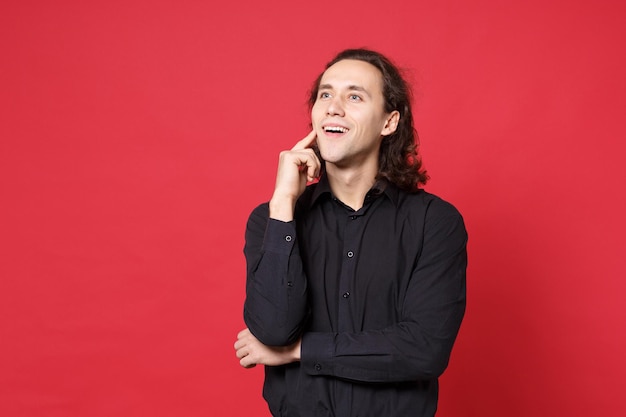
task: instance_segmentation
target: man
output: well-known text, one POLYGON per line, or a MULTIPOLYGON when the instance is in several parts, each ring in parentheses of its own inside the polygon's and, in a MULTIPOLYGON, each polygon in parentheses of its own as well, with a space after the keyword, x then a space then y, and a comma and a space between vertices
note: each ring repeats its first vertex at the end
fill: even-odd
POLYGON ((384 56, 369 50, 346 50, 331 61, 315 83, 310 97, 312 132, 291 149, 280 154, 275 189, 270 202, 256 208, 250 216, 246 232, 247 285, 244 318, 248 328, 240 332, 234 348, 242 366, 265 365, 264 395, 273 416, 360 416, 434 416, 437 407, 438 379, 446 366, 465 311, 466 232, 461 215, 453 206, 417 187, 428 180, 418 157, 410 103, 410 90, 396 68, 384 56))

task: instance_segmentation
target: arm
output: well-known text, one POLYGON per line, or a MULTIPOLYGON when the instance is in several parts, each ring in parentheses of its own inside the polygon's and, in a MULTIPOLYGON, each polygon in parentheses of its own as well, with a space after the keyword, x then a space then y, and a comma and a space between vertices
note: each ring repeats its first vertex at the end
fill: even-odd
POLYGON ((299 252, 293 215, 296 200, 304 191, 307 181, 318 175, 320 167, 319 161, 310 147, 316 138, 312 131, 308 136, 299 142, 289 151, 281 152, 275 190, 269 204, 260 206, 251 214, 247 226, 244 252, 247 263, 247 274, 246 297, 244 308, 244 319, 251 333, 264 344, 270 346, 287 346, 299 339, 307 312, 307 285, 299 252))
POLYGON ((244 321, 252 333, 265 344, 271 346, 284 346, 292 343, 301 335, 303 323, 307 313, 307 285, 297 244, 294 222, 287 223, 268 218, 268 207, 266 203, 254 210, 248 222, 244 252, 247 263, 246 299, 244 305, 244 321))
POLYGON ((443 209, 434 214, 427 214, 422 252, 412 274, 399 322, 385 329, 348 333, 307 333, 303 335, 301 351, 301 364, 306 373, 313 375, 322 375, 364 382, 397 382, 437 378, 445 369, 465 311, 465 275, 467 262, 466 249, 467 235, 460 214, 451 206, 444 203, 443 209))

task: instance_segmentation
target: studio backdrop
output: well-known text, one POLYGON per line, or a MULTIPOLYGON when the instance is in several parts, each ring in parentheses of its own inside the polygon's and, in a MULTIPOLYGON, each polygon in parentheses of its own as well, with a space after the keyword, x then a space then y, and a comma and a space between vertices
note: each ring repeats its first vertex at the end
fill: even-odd
POLYGON ((307 91, 328 60, 345 47, 369 47, 392 57, 414 86, 415 115, 424 163, 432 179, 425 188, 454 204, 463 213, 469 233, 468 308, 448 369, 441 379, 439 417, 624 416, 623 377, 626 372, 625 251, 624 143, 626 11, 622 1, 531 1, 514 3, 490 0, 304 2, 282 1, 53 1, 3 1, 0 9, 0 416, 86 417, 269 416, 261 396, 263 369, 241 369, 232 347, 243 322, 245 267, 242 251, 245 221, 253 208, 271 197, 278 155, 308 133, 307 91))

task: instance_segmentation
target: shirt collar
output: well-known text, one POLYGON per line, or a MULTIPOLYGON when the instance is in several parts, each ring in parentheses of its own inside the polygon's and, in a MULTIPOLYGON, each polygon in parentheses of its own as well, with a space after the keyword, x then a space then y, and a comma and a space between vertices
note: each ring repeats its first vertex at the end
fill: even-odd
MULTIPOLYGON (((377 180, 368 193, 365 200, 370 199, 383 194, 393 203, 397 206, 399 195, 399 191, 396 186, 385 179, 382 178, 377 180)), ((324 195, 332 196, 332 191, 328 180, 327 175, 323 174, 316 185, 310 200, 310 208, 318 201, 318 199, 324 195)))

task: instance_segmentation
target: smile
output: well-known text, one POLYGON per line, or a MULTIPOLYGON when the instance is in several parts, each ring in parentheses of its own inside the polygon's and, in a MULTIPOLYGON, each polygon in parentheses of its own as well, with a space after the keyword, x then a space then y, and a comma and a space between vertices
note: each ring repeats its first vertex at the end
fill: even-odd
POLYGON ((323 128, 325 132, 330 133, 346 133, 350 130, 349 129, 344 127, 338 126, 326 126, 323 128))

